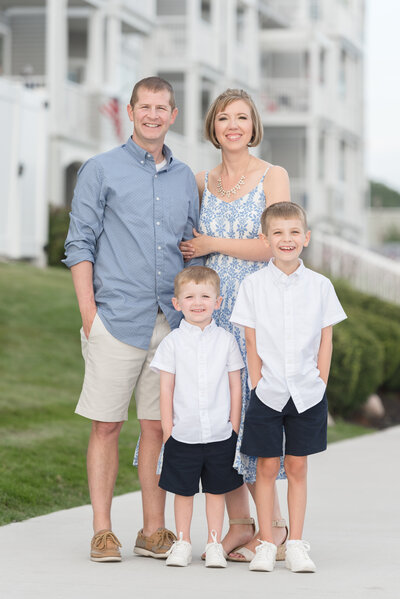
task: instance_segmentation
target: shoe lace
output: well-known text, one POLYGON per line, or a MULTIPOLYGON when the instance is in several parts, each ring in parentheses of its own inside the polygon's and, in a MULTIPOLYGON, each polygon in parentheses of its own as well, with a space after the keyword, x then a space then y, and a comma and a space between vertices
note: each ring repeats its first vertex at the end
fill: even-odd
POLYGON ((259 544, 256 548, 256 554, 267 553, 271 552, 272 550, 272 545, 270 542, 261 540, 262 539, 258 539, 256 540, 260 543, 259 544))
POLYGON ((175 543, 177 541, 176 537, 173 532, 169 530, 164 528, 164 529, 157 530, 158 544, 159 546, 170 545, 172 544, 170 543, 175 543))
POLYGON ((306 541, 302 540, 299 540, 294 546, 298 552, 302 555, 303 558, 309 559, 308 551, 309 552, 310 551, 311 547, 310 543, 306 541))
POLYGON ((224 557, 223 554, 223 549, 222 544, 218 543, 217 538, 217 532, 213 529, 212 531, 211 529, 211 534, 213 550, 217 553, 218 557, 224 557))
POLYGON ((105 531, 97 534, 94 539, 94 547, 101 550, 106 548, 108 539, 109 540, 111 540, 116 546, 121 547, 123 546, 121 544, 115 535, 112 531, 105 531))
MULTIPOLYGON (((176 555, 182 555, 182 556, 186 554, 186 546, 187 542, 183 541, 183 534, 181 531, 179 534, 179 540, 175 540, 172 545, 171 550, 171 554, 172 552, 176 555)), ((175 535, 173 535, 175 539, 176 539, 175 535)))

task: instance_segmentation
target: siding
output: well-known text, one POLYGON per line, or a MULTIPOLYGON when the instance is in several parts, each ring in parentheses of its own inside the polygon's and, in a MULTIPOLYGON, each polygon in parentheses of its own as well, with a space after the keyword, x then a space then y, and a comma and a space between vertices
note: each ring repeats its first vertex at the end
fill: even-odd
POLYGON ((23 74, 25 67, 29 64, 33 69, 32 75, 45 75, 45 50, 46 28, 45 15, 41 14, 35 15, 31 14, 29 15, 13 15, 9 20, 12 32, 12 44, 11 55, 12 53, 11 71, 12 75, 19 75, 23 74))

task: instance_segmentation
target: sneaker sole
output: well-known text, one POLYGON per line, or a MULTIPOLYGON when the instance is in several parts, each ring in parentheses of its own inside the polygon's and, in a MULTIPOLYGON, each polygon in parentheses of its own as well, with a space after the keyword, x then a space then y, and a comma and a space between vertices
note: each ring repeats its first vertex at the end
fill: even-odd
POLYGON ((90 560, 96 562, 121 562, 122 560, 120 556, 112 556, 98 557, 90 556, 90 560))
POLYGON ((169 551, 165 553, 159 554, 153 552, 145 549, 144 548, 134 547, 133 552, 135 554, 146 557, 150 557, 158 559, 165 559, 169 556, 169 551))
POLYGON ((286 568, 290 570, 294 573, 314 573, 316 572, 316 568, 308 567, 301 569, 293 569, 288 561, 286 559, 285 564, 286 568))
POLYGON ((209 568, 225 568, 228 566, 225 564, 216 563, 212 564, 207 564, 206 562, 206 567, 209 568))
POLYGON ((191 558, 186 564, 178 563, 167 563, 166 565, 169 567, 185 567, 191 564, 192 560, 191 558))

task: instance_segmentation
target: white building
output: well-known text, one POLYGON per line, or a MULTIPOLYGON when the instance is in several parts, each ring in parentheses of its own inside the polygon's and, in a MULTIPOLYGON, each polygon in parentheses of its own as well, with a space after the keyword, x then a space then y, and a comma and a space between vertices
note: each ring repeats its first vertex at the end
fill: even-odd
POLYGON ((4 137, 0 157, 11 154, 4 178, 8 181, 0 197, 0 256, 42 259, 47 236, 46 210, 47 204, 68 205, 71 199, 77 168, 90 156, 118 144, 130 134, 130 125, 125 112, 133 83, 141 77, 159 73, 174 85, 180 113, 168 137, 168 142, 178 157, 184 159, 195 171, 215 165, 218 155, 216 150, 202 139, 203 118, 211 100, 227 87, 241 87, 253 94, 263 116, 265 135, 262 147, 256 150, 264 158, 287 168, 292 182, 293 199, 306 207, 311 223, 360 242, 363 237, 365 178, 363 173, 362 66, 363 1, 358 0, 0 0, 0 113, 7 124, 13 150, 10 154, 4 137), (23 116, 25 103, 37 106, 34 129, 27 129, 22 124, 33 120, 23 116), (30 249, 11 242, 17 237, 23 240, 30 229, 35 240, 30 249), (14 92, 12 117, 5 117, 4 107, 14 92), (20 218, 27 210, 39 216, 27 218, 23 229, 20 218), (106 115, 119 106, 119 118, 106 115), (28 180, 31 171, 37 174, 28 180))

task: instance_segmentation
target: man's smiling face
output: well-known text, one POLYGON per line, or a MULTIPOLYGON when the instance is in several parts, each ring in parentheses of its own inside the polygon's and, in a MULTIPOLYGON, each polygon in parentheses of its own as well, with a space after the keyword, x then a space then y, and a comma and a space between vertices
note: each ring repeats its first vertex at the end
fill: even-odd
POLYGON ((169 128, 174 122, 178 112, 177 108, 172 109, 170 102, 170 94, 167 90, 163 90, 155 92, 142 87, 138 91, 138 98, 133 107, 128 104, 128 115, 134 126, 134 130, 132 138, 135 143, 146 149, 149 145, 162 144, 169 128))

